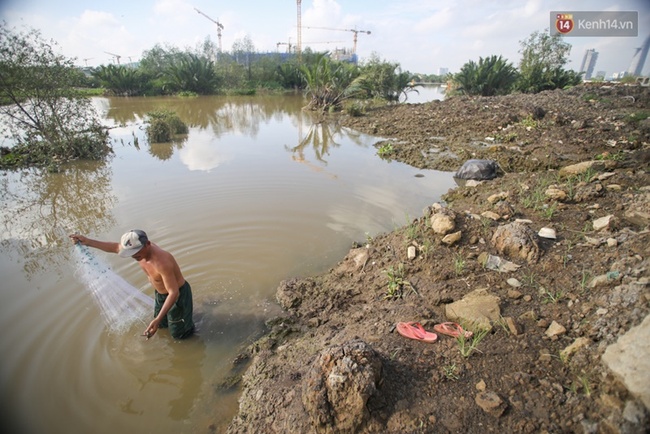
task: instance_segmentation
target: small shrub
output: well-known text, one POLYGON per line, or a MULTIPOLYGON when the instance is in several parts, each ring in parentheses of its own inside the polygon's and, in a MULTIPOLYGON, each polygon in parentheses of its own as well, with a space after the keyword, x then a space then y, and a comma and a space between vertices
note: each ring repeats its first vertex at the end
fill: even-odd
POLYGON ((175 112, 164 110, 148 112, 147 115, 150 119, 146 131, 150 143, 162 143, 171 141, 174 135, 187 134, 188 130, 187 126, 178 116, 175 112))
POLYGON ((381 145, 378 151, 378 155, 382 158, 390 158, 390 157, 395 151, 394 147, 393 147, 392 143, 386 143, 382 145, 381 145))

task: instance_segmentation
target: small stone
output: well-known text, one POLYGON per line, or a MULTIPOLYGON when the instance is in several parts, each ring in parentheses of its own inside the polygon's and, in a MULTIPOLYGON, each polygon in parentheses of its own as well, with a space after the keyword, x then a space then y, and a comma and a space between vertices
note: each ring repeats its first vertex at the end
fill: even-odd
POLYGON ((450 246, 454 244, 461 239, 462 234, 461 230, 453 233, 445 235, 442 240, 443 243, 450 246))
POLYGON ((591 342, 588 338, 584 337, 579 337, 570 345, 563 349, 560 353, 561 358, 566 361, 568 358, 580 349, 586 346, 591 342))
POLYGON ((488 199, 487 199, 489 203, 494 204, 509 197, 509 194, 506 192, 499 192, 501 193, 494 194, 488 197, 488 199))
POLYGON ((556 239, 556 232, 554 229, 546 227, 542 227, 538 233, 538 236, 549 239, 556 239))
POLYGON ((612 215, 607 215, 609 216, 602 217, 597 219, 593 221, 593 228, 596 232, 605 228, 608 228, 614 216, 612 215))
POLYGON ((549 187, 545 192, 545 194, 548 198, 559 201, 563 201, 567 199, 567 193, 560 189, 549 187))
POLYGON ((614 238, 609 238, 608 237, 607 242, 608 247, 616 247, 618 245, 618 241, 614 238))
POLYGON ((506 404, 496 393, 487 391, 481 391, 475 398, 475 402, 485 413, 497 418, 501 416, 504 412, 506 408, 506 404))
POLYGON ((501 217, 500 215, 491 211, 486 211, 482 213, 481 212, 481 216, 495 221, 498 221, 501 217))
POLYGON ((561 335, 565 333, 566 333, 566 328, 561 325, 555 321, 552 321, 551 325, 548 328, 545 333, 547 337, 553 337, 561 335))
POLYGON ((519 291, 513 289, 509 289, 507 293, 507 296, 509 299, 516 300, 520 299, 522 297, 522 293, 519 291))
POLYGON ((522 286, 521 282, 519 281, 515 278, 509 278, 508 280, 507 278, 507 283, 512 287, 517 288, 522 286))
POLYGON ((407 250, 407 256, 409 260, 415 259, 416 255, 416 250, 415 246, 409 246, 407 250))
POLYGON ((481 391, 485 391, 486 389, 486 385, 485 381, 481 379, 475 386, 477 390, 481 391))
POLYGON ((504 319, 509 330, 513 335, 517 336, 521 334, 521 330, 519 326, 512 317, 506 317, 504 319))

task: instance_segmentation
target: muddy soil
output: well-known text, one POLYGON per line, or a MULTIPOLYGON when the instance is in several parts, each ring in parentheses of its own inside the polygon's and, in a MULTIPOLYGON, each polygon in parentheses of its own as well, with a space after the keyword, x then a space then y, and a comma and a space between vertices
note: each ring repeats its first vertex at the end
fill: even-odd
POLYGON ((337 121, 348 127, 382 137, 376 148, 392 146, 391 158, 420 168, 455 171, 468 159, 496 160, 502 171, 498 178, 475 185, 460 185, 443 196, 441 206, 454 212, 455 231, 461 231, 460 240, 450 243, 431 228, 433 207, 404 227, 360 242, 326 274, 281 282, 277 298, 287 313, 269 323, 269 333, 235 361, 248 364, 241 385, 240 411, 227 429, 232 433, 286 433, 333 432, 424 433, 648 432, 649 420, 647 410, 601 360, 606 348, 650 313, 649 264, 650 168, 650 89, 637 86, 581 86, 568 90, 496 97, 458 97, 422 104, 405 104, 375 109, 360 117, 341 116, 337 121), (360 340, 369 346, 381 362, 381 373, 356 423, 342 429, 340 414, 331 416, 336 403, 325 404, 320 426, 309 413, 304 379, 313 374, 314 362, 324 350, 360 340), (434 325, 449 320, 447 307, 479 289, 497 298, 498 312, 487 328, 465 321, 464 326, 483 338, 463 353, 459 340, 441 334, 433 344, 405 338, 395 331, 397 322, 418 321, 430 332, 434 325), (520 220, 536 233, 543 227, 555 230, 556 239, 536 237, 539 255, 526 259, 498 250, 492 238, 498 227, 520 220), (498 271, 486 266, 486 253, 519 265, 515 271, 498 271), (591 161, 576 172, 566 173, 564 167, 591 161), (408 258, 408 247, 417 254, 408 258))

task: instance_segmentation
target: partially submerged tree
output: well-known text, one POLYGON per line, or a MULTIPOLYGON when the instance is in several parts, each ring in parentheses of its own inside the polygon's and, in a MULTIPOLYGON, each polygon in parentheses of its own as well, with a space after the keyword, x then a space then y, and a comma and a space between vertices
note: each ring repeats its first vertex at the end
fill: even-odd
POLYGON ((12 167, 30 165, 47 165, 56 167, 59 163, 75 159, 103 160, 111 151, 107 130, 102 126, 89 98, 82 96, 74 86, 78 79, 78 73, 72 61, 54 52, 55 43, 42 40, 39 32, 35 30, 21 32, 3 25, 0 29, 0 112, 2 117, 1 130, 3 136, 12 138, 13 146, 0 148, 0 167, 12 167))

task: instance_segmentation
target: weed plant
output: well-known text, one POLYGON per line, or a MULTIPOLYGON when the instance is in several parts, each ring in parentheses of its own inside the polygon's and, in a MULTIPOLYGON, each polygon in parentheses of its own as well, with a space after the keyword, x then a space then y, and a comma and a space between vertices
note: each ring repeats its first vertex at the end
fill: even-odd
POLYGON ((479 344, 490 331, 486 329, 478 328, 476 332, 472 336, 468 338, 462 333, 456 339, 462 356, 466 358, 470 357, 473 352, 477 351, 482 352, 477 348, 479 344))

